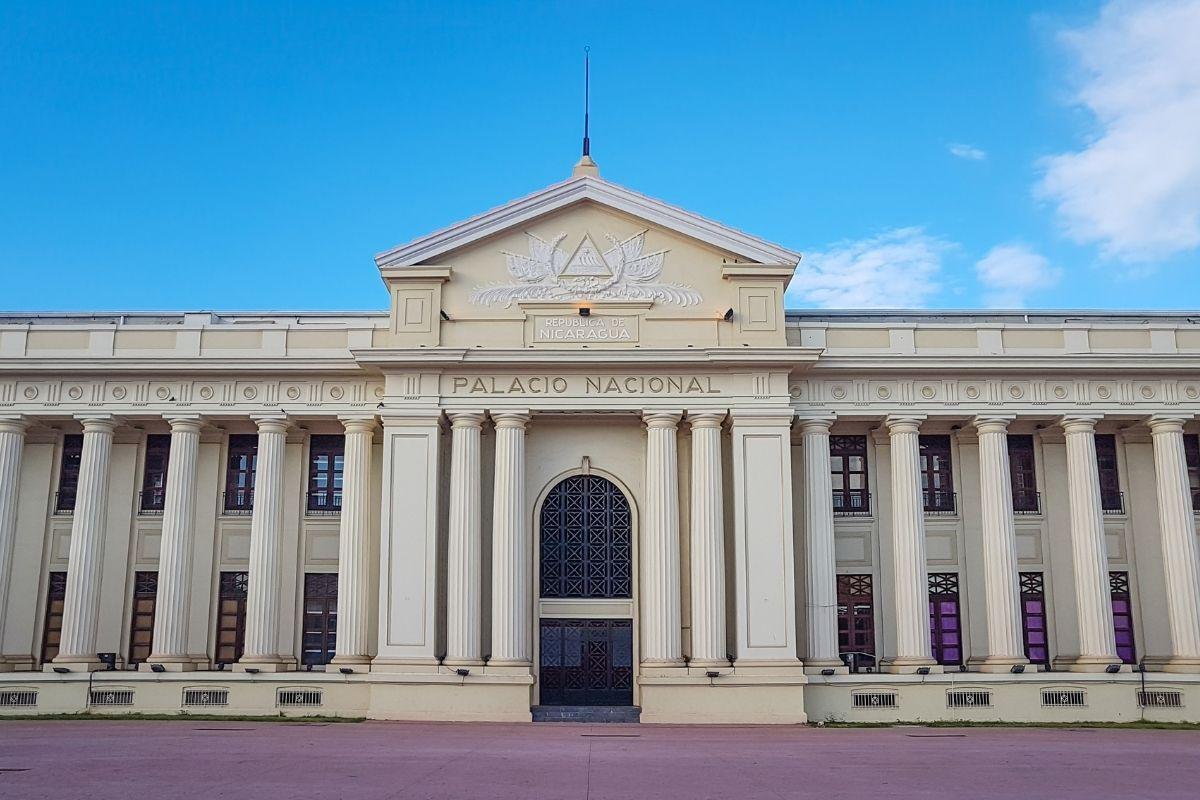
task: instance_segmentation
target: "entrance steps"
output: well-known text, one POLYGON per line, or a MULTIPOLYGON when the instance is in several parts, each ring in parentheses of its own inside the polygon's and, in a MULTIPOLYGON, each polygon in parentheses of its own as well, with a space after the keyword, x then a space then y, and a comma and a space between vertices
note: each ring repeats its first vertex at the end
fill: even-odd
POLYGON ((638 723, 640 719, 640 706, 541 706, 532 706, 532 721, 537 722, 609 723, 638 723))

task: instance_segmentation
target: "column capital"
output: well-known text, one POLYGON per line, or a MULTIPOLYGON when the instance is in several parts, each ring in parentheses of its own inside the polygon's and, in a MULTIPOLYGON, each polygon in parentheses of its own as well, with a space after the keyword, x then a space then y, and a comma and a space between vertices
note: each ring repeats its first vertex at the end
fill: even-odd
POLYGON ((0 432, 7 433, 11 433, 24 434, 31 424, 29 419, 21 415, 14 415, 6 414, 0 416, 0 432))
POLYGON ((1006 434, 1009 424, 1016 419, 1016 415, 1010 414, 986 414, 976 416, 971 421, 977 432, 981 434, 990 433, 995 433, 1006 434))
POLYGON ((480 428, 486 415, 482 409, 463 409, 461 410, 451 410, 446 412, 453 428, 459 429, 480 428))
POLYGON ((271 432, 286 433, 290 425, 290 421, 285 414, 249 414, 250 418, 256 425, 260 433, 267 432, 271 432))
POLYGON ((1146 421, 1151 431, 1152 435, 1174 433, 1182 433, 1184 424, 1192 419, 1194 415, 1186 414, 1163 413, 1153 415, 1146 421))
POLYGON ((118 425, 118 421, 112 414, 87 414, 83 415, 75 415, 75 419, 82 424, 85 432, 95 432, 112 433, 118 425))
POLYGON ((489 414, 494 424, 497 429, 523 429, 529 424, 531 417, 529 409, 502 409, 500 410, 490 410, 489 414))
POLYGON ((196 414, 167 414, 162 417, 171 427, 172 432, 192 432, 199 433, 204 421, 200 415, 196 414))
POLYGON ((342 424, 346 433, 363 433, 370 434, 374 432, 377 427, 377 422, 374 415, 339 415, 338 419, 342 424))
POLYGON ((1102 419, 1104 415, 1096 414, 1076 414, 1072 415, 1064 415, 1059 420, 1059 424, 1067 434, 1078 433, 1093 433, 1095 428, 1096 423, 1102 419))
POLYGON ((648 428, 655 429, 664 429, 677 427, 684 413, 680 410, 644 410, 642 416, 643 421, 648 428))
POLYGON ((891 434, 914 433, 918 433, 921 424, 926 419, 926 415, 890 415, 883 421, 891 434))
POLYGON ((802 433, 823 433, 827 434, 836 420, 836 416, 831 415, 827 416, 811 417, 804 416, 797 418, 796 422, 802 433))
POLYGON ((687 411, 687 420, 692 429, 709 428, 720 428, 729 413, 724 409, 698 409, 687 411))

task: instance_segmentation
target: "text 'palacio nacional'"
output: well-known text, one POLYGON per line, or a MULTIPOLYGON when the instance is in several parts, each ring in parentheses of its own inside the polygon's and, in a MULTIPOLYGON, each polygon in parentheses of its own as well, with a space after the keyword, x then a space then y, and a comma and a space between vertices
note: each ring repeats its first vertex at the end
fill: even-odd
POLYGON ((389 309, 378 313, 6 314, 0 317, 0 713, 159 713, 314 714, 431 720, 569 718, 582 706, 645 721, 1200 720, 1200 574, 1196 525, 1200 488, 1200 323, 1184 314, 785 312, 783 296, 801 255, 603 180, 586 156, 570 179, 377 256, 389 309))

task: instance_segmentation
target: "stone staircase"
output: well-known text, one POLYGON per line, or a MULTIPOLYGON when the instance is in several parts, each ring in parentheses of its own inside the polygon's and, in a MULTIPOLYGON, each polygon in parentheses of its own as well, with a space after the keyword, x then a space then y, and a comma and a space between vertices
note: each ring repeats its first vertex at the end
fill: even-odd
POLYGON ((532 718, 534 722, 610 723, 638 723, 640 719, 640 708, 635 706, 543 706, 532 706, 532 718))

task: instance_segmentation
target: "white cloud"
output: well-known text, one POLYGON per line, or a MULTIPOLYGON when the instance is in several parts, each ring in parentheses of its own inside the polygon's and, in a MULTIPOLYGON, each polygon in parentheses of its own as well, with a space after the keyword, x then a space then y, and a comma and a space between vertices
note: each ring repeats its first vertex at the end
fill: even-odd
POLYGON ((801 262, 787 292, 789 301, 829 308, 869 308, 874 307, 915 308, 924 306, 928 298, 940 290, 939 278, 942 266, 942 255, 954 245, 926 233, 921 227, 911 227, 891 230, 867 239, 835 243, 824 251, 807 254, 801 262))
POLYGON ((1048 288, 1057 283, 1061 276, 1061 271, 1051 265, 1046 258, 1022 244, 1006 244, 993 247, 976 265, 977 278, 984 289, 984 302, 992 308, 1020 308, 1024 306, 1027 294, 1040 289, 1048 288))
POLYGON ((956 157, 967 160, 979 161, 986 160, 987 156, 986 151, 974 146, 963 143, 951 143, 948 148, 949 152, 956 157))
POLYGON ((1126 261, 1143 261, 1165 257, 1200 246, 1200 0, 1158 0, 1140 3, 1110 2, 1092 26, 1063 33, 1061 38, 1078 62, 1083 80, 1074 99, 1094 116, 1098 130, 1079 151, 1052 156, 1043 161, 1044 175, 1035 192, 1053 203, 1066 234, 1078 242, 1099 245, 1103 254, 1126 261))

